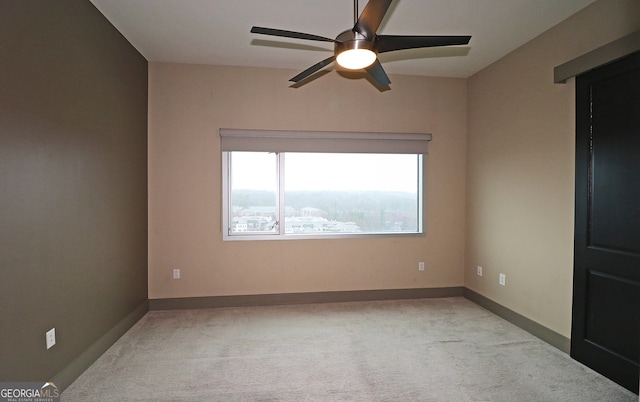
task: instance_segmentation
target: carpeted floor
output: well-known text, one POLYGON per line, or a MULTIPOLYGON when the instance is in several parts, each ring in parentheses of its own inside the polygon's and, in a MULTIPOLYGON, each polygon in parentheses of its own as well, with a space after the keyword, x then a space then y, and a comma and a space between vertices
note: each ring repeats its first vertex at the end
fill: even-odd
POLYGON ((595 401, 638 402, 637 396, 573 360, 569 356, 464 298, 435 299, 169 311, 152 311, 146 315, 62 394, 62 401, 508 401, 595 401))

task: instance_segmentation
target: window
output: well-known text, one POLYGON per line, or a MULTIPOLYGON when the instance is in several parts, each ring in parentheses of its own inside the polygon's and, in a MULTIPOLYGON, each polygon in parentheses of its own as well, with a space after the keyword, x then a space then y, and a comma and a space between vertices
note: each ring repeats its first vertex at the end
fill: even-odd
POLYGON ((225 240, 239 240, 342 237, 423 234, 423 160, 430 134, 301 132, 221 129, 223 173, 223 236, 225 240))

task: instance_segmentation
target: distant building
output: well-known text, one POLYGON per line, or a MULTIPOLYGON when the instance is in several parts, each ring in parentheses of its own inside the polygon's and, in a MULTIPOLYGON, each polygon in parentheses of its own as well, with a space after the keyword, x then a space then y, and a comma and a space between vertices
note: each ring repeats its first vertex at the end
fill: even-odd
POLYGON ((301 211, 300 215, 303 216, 321 217, 325 218, 329 215, 328 214, 327 212, 321 209, 313 207, 306 207, 301 209, 301 211))
POLYGON ((244 216, 240 217, 234 217, 232 221, 232 232, 246 232, 261 231, 259 232, 269 231, 274 229, 273 220, 269 215, 269 217, 255 216, 244 216))
POLYGON ((301 233, 322 232, 327 231, 327 229, 329 222, 326 218, 311 216, 300 216, 298 217, 289 217, 285 218, 285 233, 301 233))

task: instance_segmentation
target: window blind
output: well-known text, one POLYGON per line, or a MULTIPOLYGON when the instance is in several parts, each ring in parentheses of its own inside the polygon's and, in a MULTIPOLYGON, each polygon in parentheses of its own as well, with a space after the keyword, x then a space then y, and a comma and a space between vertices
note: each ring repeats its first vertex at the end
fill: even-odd
POLYGON ((360 132, 304 131, 280 130, 238 129, 223 128, 219 130, 221 141, 221 151, 284 152, 316 152, 339 153, 393 153, 416 154, 427 154, 428 143, 433 135, 426 133, 360 132))

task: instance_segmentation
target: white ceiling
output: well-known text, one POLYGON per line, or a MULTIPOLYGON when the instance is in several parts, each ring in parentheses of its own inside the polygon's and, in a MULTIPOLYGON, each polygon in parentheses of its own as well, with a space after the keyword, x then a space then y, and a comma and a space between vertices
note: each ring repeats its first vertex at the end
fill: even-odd
MULTIPOLYGON (((137 49, 148 61, 283 68, 302 70, 332 55, 333 47, 332 43, 309 41, 252 34, 250 30, 253 25, 308 33, 332 38, 354 25, 353 0, 90 0, 106 17, 137 49)), ((468 46, 403 50, 380 55, 380 59, 387 73, 450 77, 468 77, 596 0, 395 0, 389 9, 377 34, 398 35, 473 35, 468 46)), ((359 0, 360 11, 367 0, 359 0)))

